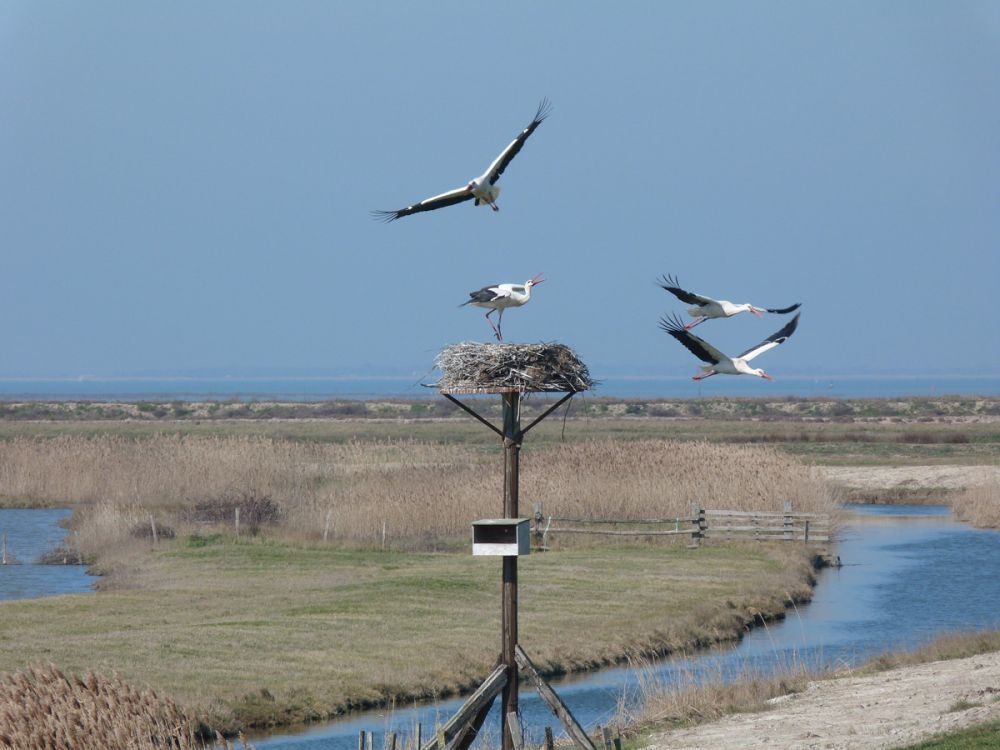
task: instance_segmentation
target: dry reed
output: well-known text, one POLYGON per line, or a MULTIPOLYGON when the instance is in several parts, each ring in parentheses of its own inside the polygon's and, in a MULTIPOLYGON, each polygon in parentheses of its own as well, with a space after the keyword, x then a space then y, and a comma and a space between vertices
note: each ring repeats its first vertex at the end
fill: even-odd
POLYGON ((195 739, 193 719, 172 701, 148 689, 138 689, 119 679, 91 673, 83 677, 64 674, 54 666, 46 668, 32 667, 14 674, 0 675, 0 750, 106 750, 111 747, 126 750, 194 750, 204 746, 195 739))
POLYGON ((954 512, 960 519, 980 528, 1000 528, 1000 473, 994 472, 993 476, 981 485, 967 488, 962 492, 952 497, 950 501, 954 512))
POLYGON ((586 391, 595 385, 586 366, 569 347, 557 343, 519 344, 464 342, 446 347, 435 360, 435 367, 443 372, 437 387, 445 392, 548 391, 586 391))
POLYGON ((619 701, 615 722, 627 735, 633 735, 649 726, 698 724, 717 720, 728 714, 760 710, 771 700, 800 691, 812 680, 820 676, 800 664, 790 664, 773 673, 764 674, 749 666, 744 667, 743 672, 727 679, 719 666, 713 674, 697 674, 690 669, 679 668, 672 677, 662 677, 655 671, 655 666, 644 660, 636 660, 631 664, 637 671, 638 695, 636 700, 626 701, 624 695, 619 701))
MULTIPOLYGON (((207 521, 232 524, 232 508, 243 505, 243 524, 253 503, 270 511, 260 526, 292 539, 337 541, 367 546, 391 545, 424 549, 467 536, 471 521, 497 515, 502 509, 502 462, 498 450, 476 446, 408 441, 356 441, 340 444, 302 443, 263 437, 202 437, 163 435, 143 440, 109 437, 20 438, 0 444, 0 495, 79 505, 75 522, 79 546, 86 557, 128 541, 149 543, 149 533, 137 539, 137 531, 154 521, 187 533, 207 521)), ((546 514, 622 518, 687 516, 695 499, 704 506, 742 510, 780 510, 787 499, 800 511, 832 511, 836 500, 817 473, 769 447, 645 440, 627 442, 596 440, 591 442, 524 447, 521 476, 522 512, 531 512, 532 503, 543 500, 546 514)))

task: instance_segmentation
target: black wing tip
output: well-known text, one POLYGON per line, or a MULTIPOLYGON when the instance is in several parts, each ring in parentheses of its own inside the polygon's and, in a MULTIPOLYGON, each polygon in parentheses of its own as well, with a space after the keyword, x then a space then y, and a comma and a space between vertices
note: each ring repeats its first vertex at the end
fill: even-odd
POLYGON ((543 97, 539 104, 537 111, 533 119, 534 124, 540 123, 548 117, 551 113, 552 106, 548 97, 543 97))
POLYGON ((403 214, 399 211, 372 210, 369 213, 374 220, 384 223, 389 223, 400 218, 403 214))
POLYGON ((801 313, 797 313, 782 329, 775 334, 775 338, 779 338, 786 339, 794 333, 797 327, 801 313))
POLYGON ((659 327, 665 332, 673 336, 678 338, 688 334, 683 323, 676 313, 671 314, 662 316, 659 321, 659 327))
POLYGON ((788 314, 796 310, 800 307, 802 303, 796 303, 792 305, 784 308, 776 309, 767 309, 766 312, 774 314, 788 314))
POLYGON ((679 289, 679 282, 676 276, 669 274, 662 274, 660 278, 656 282, 663 290, 671 291, 675 289, 679 289))

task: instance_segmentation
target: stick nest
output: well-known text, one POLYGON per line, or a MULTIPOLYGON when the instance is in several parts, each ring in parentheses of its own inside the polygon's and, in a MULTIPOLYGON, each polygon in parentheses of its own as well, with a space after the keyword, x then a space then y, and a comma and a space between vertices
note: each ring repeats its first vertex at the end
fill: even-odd
POLYGON ((442 371, 442 377, 435 387, 445 393, 559 392, 576 392, 588 390, 595 384, 586 366, 569 347, 557 343, 517 344, 464 342, 447 346, 435 359, 435 367, 442 371))

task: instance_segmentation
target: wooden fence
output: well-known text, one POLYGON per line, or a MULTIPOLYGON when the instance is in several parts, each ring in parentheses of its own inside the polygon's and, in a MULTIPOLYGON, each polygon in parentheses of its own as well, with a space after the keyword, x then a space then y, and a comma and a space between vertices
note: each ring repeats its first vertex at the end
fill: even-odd
MULTIPOLYGON (((433 735, 425 742, 421 723, 416 723, 411 734, 392 732, 385 733, 381 744, 383 750, 436 750, 441 747, 446 750, 456 743, 445 742, 445 727, 439 726, 433 735)), ((591 731, 596 740, 592 744, 600 750, 622 750, 622 738, 620 729, 598 725, 591 731)), ((508 720, 512 725, 515 750, 525 750, 536 745, 526 741, 517 714, 508 714, 508 720)), ((360 730, 358 740, 358 750, 378 750, 374 731, 360 730)), ((554 735, 551 727, 547 725, 544 729, 544 741, 538 750, 555 750, 554 735)))
POLYGON ((690 547, 697 547, 705 539, 773 541, 812 543, 825 543, 830 541, 831 530, 829 514, 793 512, 791 502, 785 501, 783 511, 776 512, 705 509, 693 502, 691 516, 686 518, 606 519, 564 517, 545 515, 542 503, 535 503, 532 531, 534 545, 537 549, 546 550, 555 535, 561 534, 618 537, 651 537, 684 536, 690 537, 690 547))

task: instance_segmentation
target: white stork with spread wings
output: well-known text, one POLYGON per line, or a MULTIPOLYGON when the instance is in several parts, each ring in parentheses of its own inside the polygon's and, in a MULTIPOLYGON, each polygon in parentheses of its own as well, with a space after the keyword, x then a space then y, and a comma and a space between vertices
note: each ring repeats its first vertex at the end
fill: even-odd
POLYGON ((548 115, 550 111, 548 99, 543 99, 540 104, 532 121, 499 155, 482 175, 470 181, 465 186, 427 199, 395 211, 372 211, 373 217, 384 222, 390 222, 412 214, 441 208, 474 199, 476 205, 488 205, 495 211, 499 210, 496 202, 501 189, 496 183, 506 168, 521 149, 528 138, 548 115))
POLYGON ((459 306, 471 304, 483 308, 487 308, 486 319, 490 324, 498 341, 503 341, 500 326, 504 310, 509 307, 520 307, 530 300, 532 287, 544 281, 541 274, 537 274, 522 285, 506 283, 485 287, 479 290, 469 293, 470 299, 459 306), (493 324, 490 315, 499 310, 497 325, 493 324))
POLYGON ((726 300, 716 300, 712 298, 690 292, 680 288, 676 277, 667 275, 657 282, 663 289, 671 293, 683 302, 693 305, 688 312, 695 320, 684 326, 687 331, 710 318, 731 317, 742 312, 749 312, 759 317, 764 313, 785 314, 792 312, 800 306, 801 302, 782 309, 763 308, 755 306, 749 303, 736 304, 726 300))
POLYGON ((697 381, 718 374, 730 374, 734 375, 747 374, 773 380, 763 369, 750 367, 748 362, 763 353, 779 345, 788 339, 796 329, 801 314, 796 314, 794 318, 781 329, 760 343, 735 357, 730 357, 699 337, 690 333, 677 316, 660 318, 660 328, 675 338, 697 357, 708 364, 702 367, 702 373, 692 377, 697 381))

